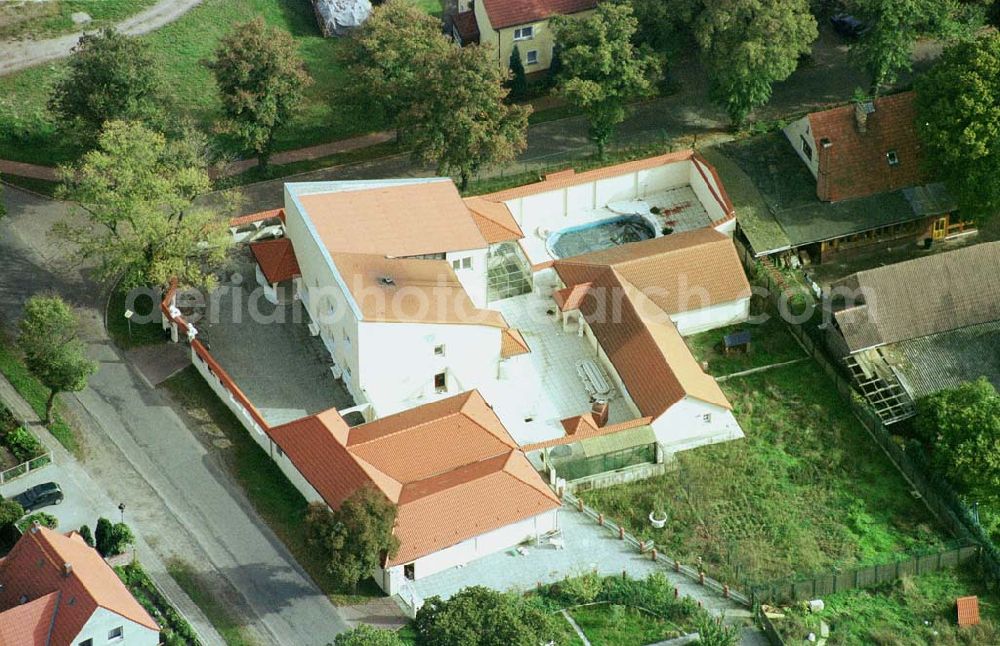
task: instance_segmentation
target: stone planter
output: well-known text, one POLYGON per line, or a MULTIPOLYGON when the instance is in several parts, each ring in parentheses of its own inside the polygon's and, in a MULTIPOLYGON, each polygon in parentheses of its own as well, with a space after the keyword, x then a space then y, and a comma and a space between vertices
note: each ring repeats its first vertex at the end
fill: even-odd
POLYGON ((668 518, 665 512, 654 512, 656 511, 650 513, 648 518, 654 528, 661 529, 665 527, 668 518))

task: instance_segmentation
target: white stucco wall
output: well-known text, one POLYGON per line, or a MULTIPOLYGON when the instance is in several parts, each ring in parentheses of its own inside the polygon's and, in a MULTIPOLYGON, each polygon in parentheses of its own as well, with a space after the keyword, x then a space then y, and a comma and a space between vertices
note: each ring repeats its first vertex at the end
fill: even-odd
POLYGON ((819 163, 819 150, 811 129, 808 117, 804 117, 787 125, 783 131, 796 153, 807 166, 814 177, 818 177, 819 163), (802 146, 803 138, 812 151, 811 160, 805 153, 802 146))
POLYGON ((688 396, 677 402, 659 417, 653 421, 652 426, 658 441, 665 452, 672 453, 704 445, 742 438, 744 434, 732 413, 724 407, 702 401, 688 396))
POLYGON ((116 645, 129 646, 156 646, 159 642, 159 632, 149 629, 103 607, 98 607, 76 637, 70 642, 74 646, 88 639, 92 639, 94 646, 116 645), (122 626, 123 634, 121 639, 108 640, 109 631, 122 626))
POLYGON ((360 357, 361 383, 377 416, 382 417, 438 399, 455 395, 497 381, 501 344, 499 328, 482 325, 361 322, 358 329, 358 342, 364 349, 360 357), (447 392, 436 393, 433 376, 442 372, 447 374, 447 392), (435 355, 434 350, 437 345, 444 345, 444 356, 435 355))
POLYGON ((675 314, 670 317, 682 336, 686 336, 713 329, 746 321, 749 315, 749 307, 750 297, 675 314))
MULTIPOLYGON (((515 546, 526 540, 534 540, 537 536, 558 528, 558 508, 483 534, 414 560, 414 579, 420 579, 436 573, 515 546)), ((404 580, 404 565, 399 565, 375 572, 375 578, 388 595, 397 594, 404 580)))
POLYGON ((730 215, 720 202, 723 195, 723 190, 712 173, 710 168, 693 157, 689 165, 690 171, 689 182, 692 189, 705 209, 712 221, 717 221, 730 215))
POLYGON ((487 266, 488 248, 468 251, 450 252, 446 253, 446 261, 451 264, 460 282, 474 304, 480 308, 485 308, 487 304, 487 266), (469 259, 472 267, 468 268, 462 267, 464 259, 469 259), (458 266, 454 266, 457 260, 458 266))

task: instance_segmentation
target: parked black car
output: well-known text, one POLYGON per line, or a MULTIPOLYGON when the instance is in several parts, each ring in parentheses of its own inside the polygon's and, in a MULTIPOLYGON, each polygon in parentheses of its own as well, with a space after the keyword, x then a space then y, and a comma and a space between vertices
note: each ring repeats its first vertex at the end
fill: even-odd
POLYGON ((23 508, 26 513, 33 512, 44 507, 60 504, 63 501, 64 497, 61 487, 55 482, 49 482, 37 485, 13 497, 23 508))
POLYGON ((833 15, 830 20, 834 31, 844 38, 851 39, 855 39, 861 36, 866 29, 866 25, 859 19, 849 14, 843 13, 833 15))

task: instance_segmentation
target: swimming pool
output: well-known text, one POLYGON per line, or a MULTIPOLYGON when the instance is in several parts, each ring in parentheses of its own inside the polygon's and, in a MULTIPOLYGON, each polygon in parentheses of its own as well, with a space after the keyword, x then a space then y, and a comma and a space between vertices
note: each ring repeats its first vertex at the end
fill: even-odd
POLYGON ((554 232, 547 238, 547 249, 554 258, 564 258, 583 254, 608 248, 613 246, 655 238, 655 229, 644 217, 637 215, 627 215, 571 227, 554 232))

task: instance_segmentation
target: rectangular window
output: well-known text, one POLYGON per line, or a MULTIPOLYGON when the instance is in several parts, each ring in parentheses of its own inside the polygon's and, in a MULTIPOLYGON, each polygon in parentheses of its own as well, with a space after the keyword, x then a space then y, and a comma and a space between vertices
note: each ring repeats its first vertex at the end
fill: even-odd
POLYGON ((471 257, 467 257, 462 259, 462 268, 465 269, 471 269, 472 265, 472 261, 471 257))
POLYGON ((800 136, 801 140, 801 149, 803 153, 808 160, 812 160, 813 151, 807 140, 804 136, 800 136))
POLYGON ((533 37, 533 26, 528 26, 514 29, 514 40, 524 40, 529 39, 533 37))
POLYGON ((445 354, 445 346, 443 345, 436 345, 434 348, 434 355, 437 356, 444 356, 445 354))
POLYGON ((712 417, 711 413, 707 413, 702 416, 703 420, 703 422, 707 423, 711 423, 712 419, 712 417))
POLYGON ((78 643, 78 646, 93 646, 93 641, 92 637, 82 641, 78 643))
POLYGON ((109 631, 108 636, 108 641, 115 641, 123 639, 123 627, 119 626, 109 631))
POLYGON ((900 161, 898 157, 897 151, 893 150, 889 150, 886 154, 887 161, 890 166, 895 166, 899 165, 900 161))
POLYGON ((446 372, 442 372, 434 375, 434 385, 436 393, 443 393, 447 391, 446 378, 446 372))
POLYGON ((538 50, 529 50, 526 54, 526 61, 528 65, 538 64, 538 50))
POLYGON ((461 268, 461 260, 459 259, 454 259, 452 262, 453 270, 457 270, 461 268))

